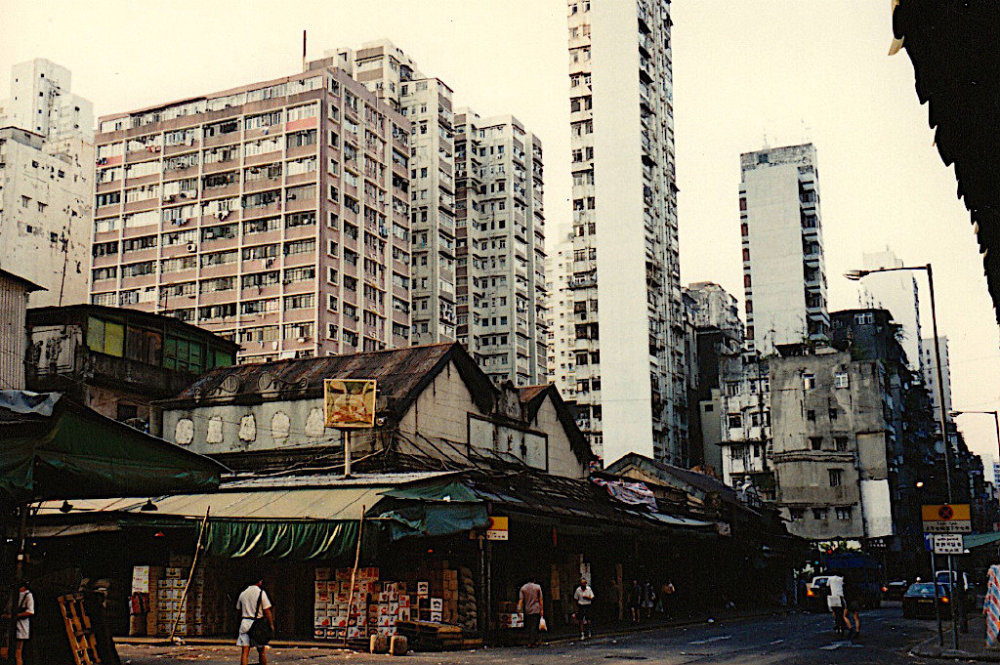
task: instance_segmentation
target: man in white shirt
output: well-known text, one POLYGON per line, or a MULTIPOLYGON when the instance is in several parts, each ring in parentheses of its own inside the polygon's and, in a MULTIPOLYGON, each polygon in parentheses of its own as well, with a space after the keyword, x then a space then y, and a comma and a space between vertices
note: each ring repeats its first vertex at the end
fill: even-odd
MULTIPOLYGON (((24 644, 30 639, 30 623, 35 611, 33 595, 29 589, 27 581, 21 581, 19 585, 18 601, 14 617, 16 619, 14 657, 15 655, 15 665, 23 665, 24 644)), ((4 618, 11 618, 10 614, 4 612, 4 618)))
POLYGON ((831 575, 828 579, 828 586, 829 594, 827 600, 828 608, 833 615, 835 622, 835 631, 838 635, 842 635, 844 631, 844 582, 843 577, 836 575, 831 575))
POLYGON ((256 583, 249 585, 240 595, 236 604, 237 609, 240 613, 241 619, 237 642, 237 646, 241 647, 241 654, 240 665, 247 665, 251 646, 256 647, 258 652, 260 665, 267 665, 266 644, 253 644, 249 634, 250 629, 255 619, 266 618, 273 633, 274 627, 273 615, 271 610, 272 604, 262 587, 264 579, 259 579, 256 583))
POLYGON ((592 588, 588 584, 586 579, 582 578, 574 593, 574 601, 576 605, 576 615, 580 630, 580 639, 582 640, 592 636, 592 630, 590 614, 591 606, 594 599, 594 593, 592 588))

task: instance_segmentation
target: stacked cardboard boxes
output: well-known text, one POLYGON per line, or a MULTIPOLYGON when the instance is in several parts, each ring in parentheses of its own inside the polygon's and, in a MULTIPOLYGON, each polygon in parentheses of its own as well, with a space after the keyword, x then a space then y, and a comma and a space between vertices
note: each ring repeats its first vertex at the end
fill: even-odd
MULTIPOLYGON (((144 630, 140 629, 143 635, 153 636, 157 634, 158 619, 157 594, 158 584, 164 575, 164 567, 146 565, 133 567, 132 594, 140 594, 144 596, 142 604, 147 610, 144 617, 140 618, 145 621, 144 630)), ((138 624, 139 620, 135 622, 129 622, 138 624)))
POLYGON ((338 569, 318 568, 315 573, 314 610, 314 638, 327 640, 364 639, 370 634, 369 611, 369 599, 379 593, 378 568, 359 568, 354 585, 353 600, 351 594, 351 569, 338 569))

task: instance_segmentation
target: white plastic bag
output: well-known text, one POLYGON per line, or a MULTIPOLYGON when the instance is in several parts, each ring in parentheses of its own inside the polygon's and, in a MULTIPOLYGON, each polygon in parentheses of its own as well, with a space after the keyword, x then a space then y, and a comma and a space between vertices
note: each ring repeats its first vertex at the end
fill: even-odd
POLYGON ((539 630, 545 632, 547 632, 547 625, 546 621, 544 617, 541 617, 539 621, 539 630))

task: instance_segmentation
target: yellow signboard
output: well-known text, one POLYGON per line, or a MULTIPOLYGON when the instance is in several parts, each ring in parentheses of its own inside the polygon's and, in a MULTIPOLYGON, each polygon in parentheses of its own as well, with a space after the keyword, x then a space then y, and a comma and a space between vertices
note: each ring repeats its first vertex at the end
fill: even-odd
POLYGON ((324 379, 324 404, 325 426, 333 428, 374 428, 376 403, 376 381, 368 379, 324 379))
POLYGON ((926 522, 941 521, 950 521, 954 520, 963 521, 971 520, 970 508, 969 504, 943 504, 941 505, 922 505, 922 520, 926 522))
POLYGON ((505 516, 493 516, 489 518, 490 522, 486 532, 486 536, 487 540, 500 541, 504 541, 508 540, 509 534, 509 518, 505 516))

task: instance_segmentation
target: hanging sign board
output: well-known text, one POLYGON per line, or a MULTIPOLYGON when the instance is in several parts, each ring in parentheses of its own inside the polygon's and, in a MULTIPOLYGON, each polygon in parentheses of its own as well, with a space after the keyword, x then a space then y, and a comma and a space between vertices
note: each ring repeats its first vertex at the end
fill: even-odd
POLYGON ((332 428, 373 428, 375 420, 376 381, 372 379, 324 379, 324 406, 325 426, 332 428))

